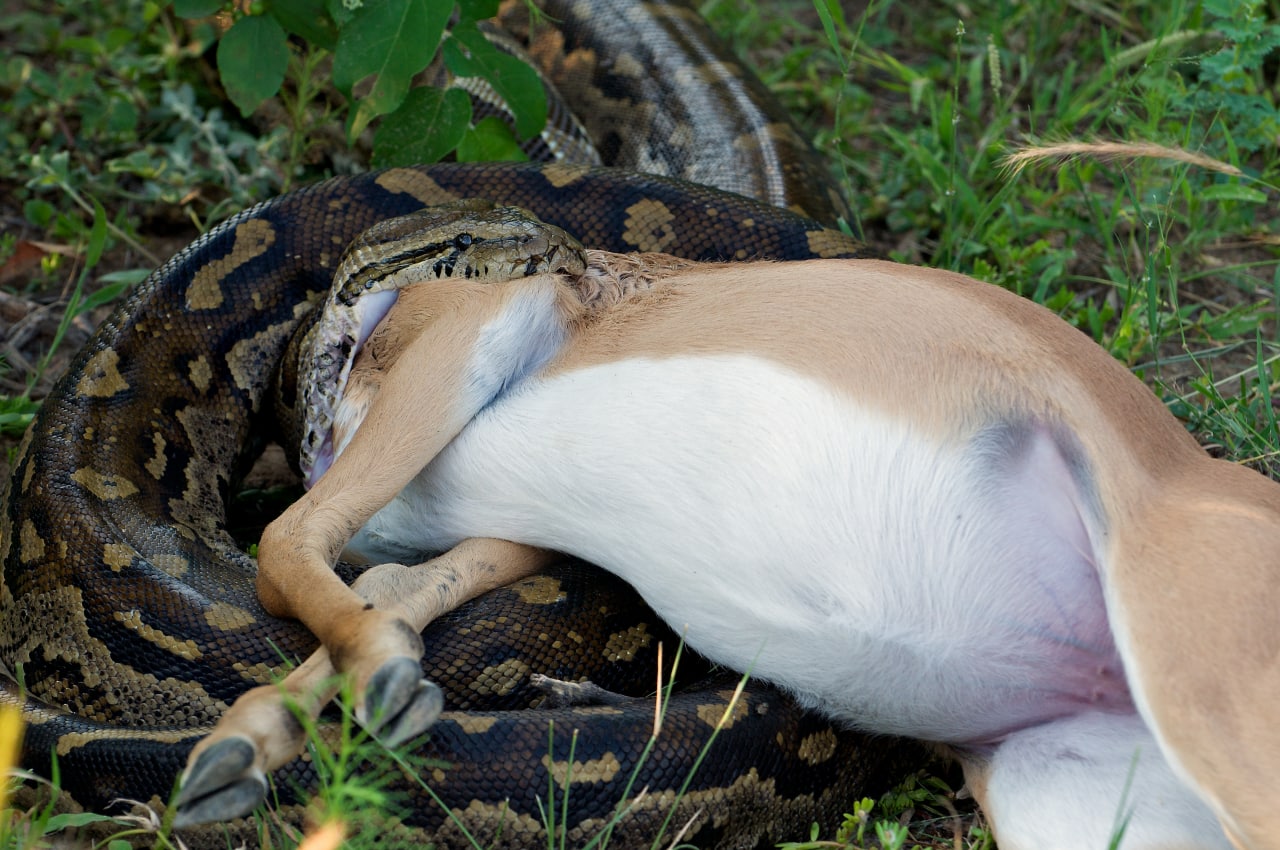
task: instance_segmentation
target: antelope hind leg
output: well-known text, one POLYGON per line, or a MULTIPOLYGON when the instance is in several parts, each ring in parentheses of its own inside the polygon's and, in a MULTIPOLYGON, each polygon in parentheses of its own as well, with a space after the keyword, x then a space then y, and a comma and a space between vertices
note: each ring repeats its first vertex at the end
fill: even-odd
POLYGON ((1274 781, 1280 774, 1280 732, 1274 720, 1280 697, 1276 612, 1280 598, 1274 558, 1280 549, 1280 490, 1262 476, 1242 467, 1197 454, 1144 493, 1130 513, 1114 525, 1102 572, 1108 617, 1137 711, 1129 713, 1084 712, 1016 732, 985 753, 962 755, 966 773, 1005 850, 1061 846, 1061 837, 1070 834, 1080 847, 1107 847, 1123 822, 1123 847, 1138 850, 1203 850, 1207 848, 1249 850, 1280 847, 1280 817, 1274 781))
MULTIPOLYGON (((190 755, 182 779, 174 825, 179 828, 244 816, 264 801, 267 789, 266 775, 296 757, 306 744, 303 725, 295 714, 300 711, 314 720, 340 689, 338 673, 326 649, 320 649, 277 684, 257 687, 243 694, 223 716, 211 734, 198 743, 190 755)), ((469 539, 436 559, 411 567, 388 563, 368 569, 352 587, 363 599, 395 616, 419 632, 434 619, 481 594, 534 573, 551 561, 550 553, 501 540, 469 539)), ((440 688, 421 679, 417 664, 400 685, 408 690, 395 717, 383 723, 379 740, 391 747, 425 732, 444 709, 440 688)))
POLYGON ((1068 716, 1013 733, 984 755, 961 754, 966 780, 992 825, 1000 850, 1043 850, 1047 848, 1103 848, 1119 846, 1125 850, 1230 850, 1228 843, 1211 812, 1169 764, 1143 719, 1134 713, 1107 713, 1095 711, 1068 716))
POLYGON ((1280 726, 1275 722, 1280 701, 1280 627, 1280 579, 1276 567, 1280 544, 1280 492, 1273 482, 1245 467, 1206 458, 1164 486, 1137 519, 1149 532, 1121 538, 1109 576, 1113 629, 1140 710, 1179 776, 1195 786, 1238 848, 1280 848, 1280 810, 1275 783, 1280 776, 1280 726))

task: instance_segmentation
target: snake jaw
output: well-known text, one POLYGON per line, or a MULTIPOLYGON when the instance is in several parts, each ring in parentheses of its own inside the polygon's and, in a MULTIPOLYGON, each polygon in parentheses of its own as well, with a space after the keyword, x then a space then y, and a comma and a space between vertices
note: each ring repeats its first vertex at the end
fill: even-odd
POLYGON ((303 389, 300 402, 305 415, 303 438, 301 442, 299 464, 307 488, 312 487, 330 466, 335 454, 333 431, 334 420, 356 357, 369 337, 398 300, 398 290, 390 289, 370 293, 346 305, 336 296, 326 304, 323 317, 312 330, 302 352, 300 376, 303 389))
POLYGON ((352 243, 340 262, 319 319, 309 332, 300 353, 298 370, 304 426, 298 463, 308 489, 315 484, 328 468, 337 452, 334 435, 336 414, 358 353, 397 301, 401 288, 449 279, 501 282, 554 271, 576 277, 586 271, 585 249, 573 236, 524 210, 479 199, 464 199, 377 223, 352 243))

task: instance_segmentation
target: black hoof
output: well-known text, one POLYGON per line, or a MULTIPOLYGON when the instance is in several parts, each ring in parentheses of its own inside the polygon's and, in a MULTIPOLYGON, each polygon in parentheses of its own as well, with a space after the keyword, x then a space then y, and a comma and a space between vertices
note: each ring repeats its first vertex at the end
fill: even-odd
POLYGON ((215 743, 205 750, 187 770, 175 802, 177 811, 173 823, 175 830, 246 816, 265 800, 267 789, 266 777, 256 766, 256 748, 247 738, 233 737, 215 743))
POLYGON ((438 686, 421 678, 419 662, 409 658, 396 658, 383 664, 371 677, 365 691, 363 709, 357 711, 357 719, 366 729, 375 734, 385 745, 393 747, 421 735, 435 723, 443 709, 443 696, 438 686))

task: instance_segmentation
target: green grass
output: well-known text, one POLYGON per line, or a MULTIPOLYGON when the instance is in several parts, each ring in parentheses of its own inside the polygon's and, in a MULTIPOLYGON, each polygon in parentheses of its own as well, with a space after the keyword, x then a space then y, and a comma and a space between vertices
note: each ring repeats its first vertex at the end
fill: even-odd
MULTIPOLYGON (((1280 120, 1276 100, 1280 62, 1280 2, 1091 0, 1059 3, 995 0, 965 3, 871 2, 860 16, 825 27, 809 0, 770 0, 767 13, 739 0, 706 0, 702 8, 806 126, 826 154, 869 240, 896 259, 964 271, 1045 304, 1087 333, 1148 382, 1212 452, 1279 473, 1275 405, 1280 337, 1275 305, 1280 293, 1280 120), (1030 148, 1025 168, 1010 168, 1006 157, 1030 148), (1071 157, 1056 156, 1052 145, 1082 144, 1071 157)), ((0 204, 11 232, 0 240, 0 266, 17 255, 20 240, 64 246, 3 284, 7 293, 34 302, 72 301, 65 315, 92 315, 168 253, 226 215, 298 181, 365 167, 364 152, 347 150, 325 97, 286 86, 286 98, 244 121, 226 104, 202 55, 213 42, 212 26, 181 21, 152 1, 83 4, 63 15, 31 2, 15 10, 0 38, 0 204)), ((925 780, 875 809, 851 800, 849 821, 820 828, 803 847, 926 843, 979 848, 989 842, 979 822, 951 818, 955 792, 925 780), (896 834, 899 819, 917 824, 905 835, 896 834)), ((20 433, 67 352, 62 321, 30 347, 37 370, 8 377, 29 389, 0 397, 0 433, 20 433)), ((38 834, 62 825, 50 813, 11 814, 38 834)), ((311 51, 294 58, 300 71, 323 62, 311 51)), ((9 831, 0 847, 38 845, 9 831)))

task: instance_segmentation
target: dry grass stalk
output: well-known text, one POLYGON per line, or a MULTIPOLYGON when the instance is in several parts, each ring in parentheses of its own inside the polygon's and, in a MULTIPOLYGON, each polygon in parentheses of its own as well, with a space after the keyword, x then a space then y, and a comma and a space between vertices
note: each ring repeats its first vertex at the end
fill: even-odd
POLYGON ((1014 152, 1003 158, 1000 166, 1016 176, 1029 165, 1045 161, 1089 157, 1105 161, 1145 158, 1165 159, 1197 166, 1209 170, 1237 177, 1244 176, 1241 170, 1229 164, 1205 155, 1167 146, 1146 142, 1065 142, 1053 144, 1028 146, 1014 152))

